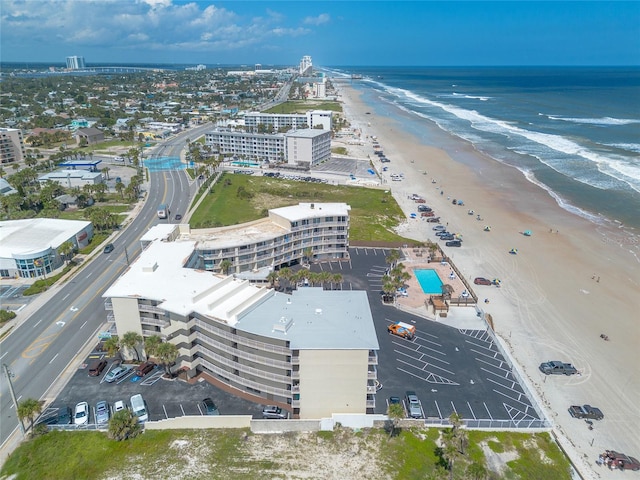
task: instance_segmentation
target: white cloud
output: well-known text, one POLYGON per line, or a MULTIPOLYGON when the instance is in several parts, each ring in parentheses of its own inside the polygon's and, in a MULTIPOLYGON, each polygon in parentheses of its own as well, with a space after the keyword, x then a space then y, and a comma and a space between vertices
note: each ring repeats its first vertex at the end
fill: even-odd
MULTIPOLYGON (((46 44, 50 50, 56 49, 62 58, 72 50, 78 52, 84 47, 100 48, 110 52, 119 50, 180 49, 207 50, 211 51, 237 49, 249 46, 258 46, 265 49, 272 47, 271 43, 308 34, 311 30, 291 24, 298 22, 266 7, 262 16, 247 17, 207 1, 194 1, 187 3, 176 3, 172 0, 37 0, 2 0, 2 9, 0 13, 0 37, 3 47, 22 54, 25 58, 39 49, 38 44, 46 44)), ((318 25, 329 21, 329 16, 324 14, 304 21, 309 25, 318 25)))
POLYGON ((303 22, 305 24, 312 25, 316 25, 316 26, 328 23, 331 19, 329 14, 321 14, 315 17, 306 17, 303 22))

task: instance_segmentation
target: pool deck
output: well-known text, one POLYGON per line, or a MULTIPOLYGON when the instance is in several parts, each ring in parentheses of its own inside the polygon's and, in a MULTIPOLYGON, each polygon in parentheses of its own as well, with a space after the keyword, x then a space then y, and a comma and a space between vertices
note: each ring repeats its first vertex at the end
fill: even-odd
POLYGON ((403 310, 411 311, 423 317, 459 328, 485 328, 484 323, 477 315, 476 304, 472 301, 466 306, 451 306, 446 318, 433 315, 433 309, 427 309, 425 303, 431 295, 424 293, 413 271, 417 269, 432 269, 436 271, 443 283, 453 286, 452 299, 459 298, 462 292, 467 289, 461 279, 454 272, 454 278, 449 277, 453 270, 448 262, 429 261, 429 251, 425 248, 416 249, 412 248, 405 248, 401 249, 402 257, 400 262, 404 264, 411 277, 406 283, 408 296, 397 296, 396 305, 403 310))

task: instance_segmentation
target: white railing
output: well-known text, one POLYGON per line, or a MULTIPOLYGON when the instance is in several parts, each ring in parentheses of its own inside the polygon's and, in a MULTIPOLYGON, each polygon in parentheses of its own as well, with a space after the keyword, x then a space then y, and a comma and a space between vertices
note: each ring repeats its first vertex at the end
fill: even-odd
POLYGON ((262 356, 249 353, 216 341, 200 332, 196 332, 196 338, 210 345, 216 349, 235 356, 257 363, 273 367, 287 370, 291 370, 291 364, 285 361, 277 360, 262 356))
POLYGON ((284 355, 291 355, 290 349, 286 347, 253 340, 234 334, 225 331, 217 328, 201 320, 196 320, 195 325, 218 336, 232 341, 233 342, 268 352, 278 353, 284 355))

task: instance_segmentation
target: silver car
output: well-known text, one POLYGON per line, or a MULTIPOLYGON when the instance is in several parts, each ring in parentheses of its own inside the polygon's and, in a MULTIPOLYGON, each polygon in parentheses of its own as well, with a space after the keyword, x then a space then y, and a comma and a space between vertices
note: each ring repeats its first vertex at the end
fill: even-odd
POLYGON ((421 403, 414 391, 407 391, 405 399, 407 412, 411 418, 422 418, 423 416, 422 410, 421 403))
POLYGON ((115 368, 108 373, 105 378, 105 382, 111 383, 120 379, 127 375, 131 371, 131 367, 121 365, 115 368))
POLYGON ((109 404, 105 401, 101 401, 96 404, 95 410, 96 424, 103 424, 108 423, 110 416, 109 404))

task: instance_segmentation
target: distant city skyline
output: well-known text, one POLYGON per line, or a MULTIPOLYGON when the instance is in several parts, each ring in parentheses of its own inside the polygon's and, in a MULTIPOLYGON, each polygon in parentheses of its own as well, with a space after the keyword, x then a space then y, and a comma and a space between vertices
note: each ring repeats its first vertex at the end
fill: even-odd
POLYGON ((0 21, 0 40, 4 62, 43 62, 62 63, 70 56, 84 57, 88 64, 125 63, 231 64, 296 65, 304 55, 310 55, 317 66, 361 65, 382 66, 422 65, 427 66, 535 65, 640 65, 640 1, 584 2, 512 2, 456 1, 441 2, 391 1, 260 1, 110 0, 97 1, 65 0, 3 0, 0 21))

